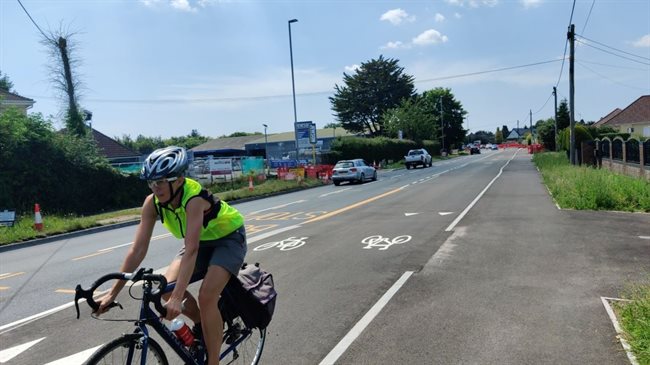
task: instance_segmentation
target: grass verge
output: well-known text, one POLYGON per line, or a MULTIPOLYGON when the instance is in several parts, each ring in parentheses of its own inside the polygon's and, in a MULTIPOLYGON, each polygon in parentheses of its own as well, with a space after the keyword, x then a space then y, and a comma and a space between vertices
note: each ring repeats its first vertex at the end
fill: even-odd
MULTIPOLYGON (((0 227, 0 246, 11 243, 24 241, 69 232, 136 219, 140 217, 140 207, 88 216, 60 215, 51 215, 42 210, 44 227, 41 232, 34 230, 34 219, 33 215, 17 217, 16 224, 12 227, 0 227)), ((231 202, 242 199, 269 195, 280 192, 319 186, 323 184, 320 180, 312 179, 306 179, 301 182, 277 180, 267 180, 263 182, 255 182, 253 191, 249 191, 248 183, 246 179, 230 183, 213 185, 207 188, 225 201, 231 202)))
POLYGON ((637 212, 650 212, 650 182, 637 178, 617 174, 605 169, 596 169, 589 167, 577 167, 570 165, 564 153, 547 152, 533 155, 533 161, 541 172, 543 180, 560 207, 581 210, 607 210, 637 212))
POLYGON ((639 365, 650 365, 650 282, 646 282, 629 288, 621 295, 630 302, 615 302, 613 305, 622 328, 625 333, 625 337, 638 361, 639 365))

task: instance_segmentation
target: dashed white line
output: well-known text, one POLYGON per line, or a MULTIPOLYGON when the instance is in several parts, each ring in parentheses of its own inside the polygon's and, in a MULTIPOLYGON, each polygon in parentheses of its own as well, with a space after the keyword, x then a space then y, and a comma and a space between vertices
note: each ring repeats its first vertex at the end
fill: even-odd
POLYGON ((344 191, 352 189, 353 188, 350 187, 346 188, 342 188, 338 189, 335 191, 328 193, 323 194, 318 197, 325 197, 331 195, 340 193, 344 191))
POLYGON ((276 209, 285 207, 291 205, 301 203, 307 201, 305 200, 300 200, 296 201, 268 208, 252 212, 248 213, 249 214, 255 214, 266 211, 276 209))

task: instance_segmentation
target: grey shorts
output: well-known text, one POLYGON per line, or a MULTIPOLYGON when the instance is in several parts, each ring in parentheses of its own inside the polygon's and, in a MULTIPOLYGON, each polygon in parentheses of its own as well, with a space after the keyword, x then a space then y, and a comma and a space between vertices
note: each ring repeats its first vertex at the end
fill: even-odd
MULTIPOLYGON (((206 271, 210 265, 215 265, 220 266, 224 268, 233 275, 237 275, 244 261, 247 250, 246 235, 245 228, 242 224, 240 228, 228 235, 217 240, 203 241, 199 242, 199 248, 196 262, 194 272, 206 271)), ((176 258, 180 258, 185 252, 185 248, 183 245, 176 258)))

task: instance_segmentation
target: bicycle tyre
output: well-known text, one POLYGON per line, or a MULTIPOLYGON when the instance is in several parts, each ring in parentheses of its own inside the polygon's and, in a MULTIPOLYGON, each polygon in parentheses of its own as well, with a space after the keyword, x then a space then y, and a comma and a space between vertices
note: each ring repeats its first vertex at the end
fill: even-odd
MULTIPOLYGON (((122 336, 111 341, 99 348, 83 365, 94 365, 117 364, 121 365, 140 364, 142 355, 141 346, 142 335, 131 335, 122 336), (131 349, 135 349, 131 362, 127 361, 128 353, 131 349)), ((148 341, 147 361, 146 364, 151 364, 168 365, 168 361, 160 345, 153 339, 149 336, 148 341)))
MULTIPOLYGON (((256 365, 259 363, 264 347, 266 336, 266 329, 260 329, 254 328, 250 330, 253 332, 249 335, 230 352, 226 356, 222 357, 220 362, 227 364, 248 365, 256 365)), ((227 337, 229 333, 229 329, 226 329, 224 336, 224 342, 221 349, 222 355, 231 345, 227 344, 227 337)), ((239 316, 232 321, 234 327, 247 328, 239 316)))

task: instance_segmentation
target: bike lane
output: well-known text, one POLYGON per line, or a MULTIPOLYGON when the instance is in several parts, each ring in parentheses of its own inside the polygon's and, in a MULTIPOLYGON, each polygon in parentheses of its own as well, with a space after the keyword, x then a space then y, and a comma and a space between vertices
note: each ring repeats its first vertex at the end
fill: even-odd
POLYGON ((457 225, 453 233, 420 271, 415 272, 377 316, 336 360, 337 364, 399 363, 414 364, 629 364, 600 298, 617 296, 627 283, 647 277, 650 260, 650 242, 640 238, 650 233, 650 215, 609 212, 589 212, 557 210, 529 156, 523 155, 514 159, 495 183, 457 225))

